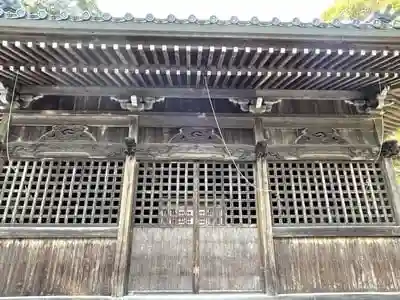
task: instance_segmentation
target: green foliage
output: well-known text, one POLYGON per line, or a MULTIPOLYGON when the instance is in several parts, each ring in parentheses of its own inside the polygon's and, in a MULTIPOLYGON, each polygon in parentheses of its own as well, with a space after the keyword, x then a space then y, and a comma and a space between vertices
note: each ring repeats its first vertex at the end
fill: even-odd
POLYGON ((99 11, 95 0, 22 0, 22 4, 28 12, 33 12, 41 9, 45 9, 49 11, 54 13, 62 11, 68 12, 72 15, 76 15, 86 10, 91 12, 98 13, 99 11))
POLYGON ((391 4, 394 10, 400 9, 400 0, 335 0, 334 4, 325 11, 321 16, 323 20, 327 21, 331 21, 335 19, 344 20, 357 19, 362 20, 368 17, 371 13, 385 9, 387 5, 391 4))

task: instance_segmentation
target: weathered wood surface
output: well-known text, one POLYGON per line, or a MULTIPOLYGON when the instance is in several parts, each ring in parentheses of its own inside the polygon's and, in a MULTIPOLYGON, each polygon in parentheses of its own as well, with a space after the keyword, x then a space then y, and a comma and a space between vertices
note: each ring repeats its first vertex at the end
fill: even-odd
POLYGON ((0 297, 23 296, 70 295, 111 295, 110 282, 114 260, 115 246, 115 240, 101 239, 79 240, 44 240, 31 239, 27 240, 0 240, 0 264, 1 268, 0 285, 0 297))
POLYGON ((347 292, 395 292, 400 290, 400 240, 395 238, 295 238, 291 239, 278 239, 274 240, 277 266, 280 284, 280 293, 300 293, 347 292))
MULTIPOLYGON (((134 228, 133 233, 129 287, 129 293, 148 293, 167 292, 171 293, 182 292, 193 293, 192 274, 194 249, 193 248, 193 228, 189 227, 179 228, 134 228)), ((212 228, 202 227, 199 231, 200 242, 199 285, 200 292, 242 292, 247 291, 262 292, 262 277, 257 232, 257 228, 228 228, 218 227, 212 228)))
POLYGON ((184 228, 134 228, 133 233, 130 270, 128 289, 130 293, 139 292, 183 292, 192 293, 192 272, 193 250, 193 228, 188 227, 184 228))
MULTIPOLYGON (((180 134, 180 128, 156 128, 146 127, 144 128, 140 128, 139 133, 139 143, 163 143, 176 142, 175 138, 180 134)), ((253 130, 251 129, 236 129, 226 128, 222 130, 226 144, 243 144, 254 145, 253 130)), ((207 143, 204 137, 198 137, 199 143, 207 143)), ((219 137, 219 133, 217 128, 214 128, 213 131, 215 136, 219 137)), ((210 129, 211 130, 214 124, 212 123, 208 126, 212 126, 210 129)), ((199 131, 203 129, 198 127, 199 131)), ((198 128, 193 128, 194 131, 198 128)), ((222 144, 219 141, 218 144, 222 144)))
MULTIPOLYGON (((127 288, 128 277, 129 273, 130 258, 132 231, 133 201, 135 186, 135 175, 137 174, 135 152, 127 146, 126 151, 126 156, 124 168, 123 188, 121 198, 120 217, 118 227, 118 235, 116 247, 115 262, 112 279, 112 295, 120 297, 124 295, 127 288)), ((138 136, 138 121, 137 117, 133 117, 129 129, 129 138, 133 140, 136 143, 138 136)))
POLYGON ((263 288, 260 255, 259 250, 257 228, 227 228, 217 227, 215 228, 200 228, 200 291, 239 292, 244 292, 248 291, 257 292, 261 292, 263 288))

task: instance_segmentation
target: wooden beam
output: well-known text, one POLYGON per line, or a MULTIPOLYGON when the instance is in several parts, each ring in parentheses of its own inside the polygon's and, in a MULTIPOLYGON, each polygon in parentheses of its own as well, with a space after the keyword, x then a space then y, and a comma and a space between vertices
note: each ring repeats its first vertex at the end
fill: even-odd
MULTIPOLYGON (((135 115, 139 116, 139 127, 169 127, 171 128, 189 126, 196 127, 204 127, 215 126, 215 121, 212 114, 200 113, 162 113, 142 112, 138 114, 134 114, 128 111, 124 112, 96 113, 92 112, 75 114, 70 111, 47 111, 43 114, 36 111, 15 111, 12 115, 12 126, 49 126, 58 124, 61 125, 79 125, 100 126, 123 127, 128 127, 131 117, 135 115)), ((287 115, 285 116, 264 114, 262 118, 265 128, 291 128, 316 127, 326 125, 336 128, 353 128, 367 130, 374 130, 373 121, 374 117, 369 115, 352 115, 344 116, 322 115, 317 116, 303 115, 287 115)), ((217 114, 218 120, 222 128, 253 128, 256 116, 252 114, 217 114)))
MULTIPOLYGON (((132 233, 132 226, 131 222, 133 211, 133 201, 135 185, 136 167, 136 157, 128 153, 125 160, 124 173, 121 200, 120 216, 119 223, 115 262, 111 282, 112 296, 121 297, 126 294, 129 273, 131 246, 132 241, 131 237, 132 233)), ((130 126, 129 127, 129 137, 134 139, 136 143, 138 139, 138 117, 132 117, 130 126)))
POLYGON ((298 226, 294 227, 290 226, 286 227, 273 227, 273 238, 294 238, 317 237, 400 237, 400 226, 350 226, 346 225, 344 226, 303 226, 305 227, 298 226))
MULTIPOLYGON (((19 91, 20 94, 33 95, 60 95, 83 96, 112 96, 127 97, 131 95, 135 95, 141 97, 165 97, 189 99, 198 98, 208 99, 208 95, 206 89, 185 88, 144 88, 122 87, 84 86, 86 87, 64 86, 22 86, 19 91)), ((365 99, 363 93, 355 91, 331 90, 322 91, 318 90, 276 90, 228 89, 210 89, 210 94, 213 99, 224 99, 232 97, 239 98, 251 98, 264 97, 273 99, 302 100, 344 100, 365 99)))
POLYGON ((400 292, 358 292, 350 293, 352 292, 342 293, 340 292, 336 293, 332 292, 333 293, 297 293, 274 295, 268 295, 256 293, 205 293, 197 295, 193 294, 190 295, 186 294, 173 293, 169 294, 162 294, 140 293, 135 295, 125 296, 119 300, 229 300, 304 300, 396 300, 400 299, 400 292))
POLYGON ((383 169, 388 186, 392 205, 393 205, 395 218, 398 224, 400 225, 400 190, 396 176, 396 172, 395 172, 392 159, 383 159, 383 169))
POLYGON ((77 299, 88 300, 229 300, 310 300, 398 300, 400 297, 400 292, 362 292, 314 293, 300 293, 284 294, 272 296, 258 293, 248 293, 244 292, 240 293, 236 293, 232 292, 228 293, 215 293, 217 292, 198 294, 176 293, 138 293, 134 295, 129 295, 121 297, 103 296, 89 296, 85 295, 63 296, 17 296, 0 298, 6 300, 61 300, 73 300, 77 299))
POLYGON ((159 24, 151 22, 136 23, 130 22, 93 22, 95 21, 81 22, 43 20, 37 21, 18 19, 10 19, 0 18, 1 37, 10 37, 15 38, 19 35, 25 36, 34 34, 45 35, 57 35, 59 39, 65 36, 94 36, 135 37, 152 37, 152 39, 167 37, 182 38, 202 38, 215 39, 228 38, 252 40, 252 39, 267 40, 272 39, 286 41, 315 41, 317 40, 325 42, 329 41, 354 42, 373 42, 381 44, 387 42, 392 43, 398 36, 397 30, 365 30, 361 31, 349 25, 342 25, 343 28, 331 28, 325 29, 313 26, 308 27, 296 26, 249 26, 225 25, 211 24, 204 26, 194 23, 193 24, 187 23, 183 24, 171 23, 167 25, 163 23, 159 24))
POLYGON ((57 239, 80 238, 116 238, 118 229, 115 227, 101 227, 103 226, 95 227, 88 226, 84 227, 62 226, 39 226, 35 227, 21 226, 11 226, 9 227, 0 227, 0 239, 11 239, 28 238, 35 239, 48 238, 57 239))

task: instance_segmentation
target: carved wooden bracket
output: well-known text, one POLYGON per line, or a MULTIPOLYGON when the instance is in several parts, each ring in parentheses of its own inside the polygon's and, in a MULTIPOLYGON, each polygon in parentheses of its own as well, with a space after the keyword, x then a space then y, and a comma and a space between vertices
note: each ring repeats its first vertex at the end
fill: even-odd
MULTIPOLYGON (((13 102, 13 109, 23 108, 28 107, 31 102, 39 99, 43 97, 43 95, 19 95, 17 99, 16 97, 13 102)), ((12 95, 10 89, 6 87, 0 82, 0 109, 4 109, 9 108, 9 104, 11 100, 12 95)))
POLYGON ((117 101, 120 105, 122 109, 125 109, 134 112, 136 112, 152 110, 155 103, 159 102, 163 102, 165 99, 165 97, 138 97, 134 95, 133 95, 128 99, 122 99, 115 97, 111 97, 111 100, 117 101))
POLYGON ((44 95, 20 95, 19 97, 19 101, 22 108, 24 108, 28 107, 31 103, 44 97, 44 95))
POLYGON ((180 131, 170 139, 168 143, 198 143, 202 144, 206 143, 211 144, 223 144, 221 137, 217 134, 213 128, 196 127, 185 127, 178 130, 180 131))
POLYGON ((244 112, 250 112, 254 114, 261 114, 267 112, 271 112, 273 107, 273 105, 277 104, 281 102, 281 99, 271 100, 273 99, 265 99, 261 97, 258 97, 258 98, 254 100, 246 99, 233 98, 229 98, 229 101, 235 104, 240 106, 240 109, 244 112))
POLYGON ((381 111, 388 104, 384 104, 389 94, 390 88, 389 86, 385 86, 383 90, 376 95, 375 97, 376 98, 369 101, 356 99, 354 100, 345 100, 345 104, 346 103, 355 107, 357 112, 360 113, 373 113, 381 111))
POLYGON ((388 140, 384 142, 383 141, 381 148, 381 156, 385 158, 390 158, 399 157, 400 153, 400 147, 397 140, 388 140))
POLYGON ((129 156, 133 157, 135 155, 137 148, 136 140, 134 138, 130 137, 126 137, 125 140, 126 149, 125 152, 126 155, 129 156))
POLYGON ((355 107, 357 112, 361 114, 368 113, 370 109, 368 106, 367 101, 363 100, 345 100, 345 103, 355 107))
POLYGON ((257 143, 255 147, 255 152, 256 158, 267 158, 269 154, 268 153, 268 142, 267 140, 263 140, 258 142, 257 143))

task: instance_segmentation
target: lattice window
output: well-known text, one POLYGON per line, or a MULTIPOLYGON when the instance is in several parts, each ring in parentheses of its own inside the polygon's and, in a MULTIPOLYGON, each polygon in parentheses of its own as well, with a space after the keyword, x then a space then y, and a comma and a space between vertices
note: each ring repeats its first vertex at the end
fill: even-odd
POLYGON ((394 213, 388 193, 384 175, 380 163, 360 162, 328 162, 324 163, 312 162, 272 162, 268 164, 269 170, 270 193, 272 204, 273 224, 277 226, 292 225, 338 225, 342 224, 365 225, 390 225, 395 223, 394 213))
POLYGON ((118 224, 121 189, 122 187, 123 161, 77 160, 72 161, 60 160, 14 160, 2 166, 0 177, 0 224, 4 225, 11 224, 55 224, 59 225, 100 224, 118 224))
MULTIPOLYGON (((190 225, 195 222, 200 225, 223 225, 230 224, 245 225, 256 224, 256 205, 254 188, 243 179, 232 164, 224 163, 204 162, 200 163, 192 162, 140 162, 139 167, 139 174, 137 179, 136 196, 134 203, 134 216, 135 224, 170 225, 190 225)), ((253 163, 243 163, 238 165, 242 174, 252 183, 254 182, 253 163)))

